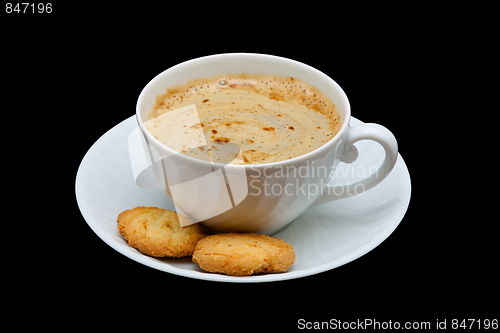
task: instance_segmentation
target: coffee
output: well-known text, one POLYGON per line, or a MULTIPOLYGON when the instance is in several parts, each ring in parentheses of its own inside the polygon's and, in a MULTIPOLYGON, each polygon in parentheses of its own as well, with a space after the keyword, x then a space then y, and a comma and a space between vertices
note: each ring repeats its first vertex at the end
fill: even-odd
POLYGON ((242 164, 261 164, 282 161, 303 155, 318 148, 335 136, 340 129, 340 117, 333 102, 316 88, 300 80, 290 77, 245 74, 220 76, 191 81, 184 85, 167 89, 166 93, 157 97, 156 103, 148 116, 148 120, 145 125, 149 132, 162 143, 177 151, 197 158, 219 162, 213 157, 218 154, 228 161, 234 159, 242 164))

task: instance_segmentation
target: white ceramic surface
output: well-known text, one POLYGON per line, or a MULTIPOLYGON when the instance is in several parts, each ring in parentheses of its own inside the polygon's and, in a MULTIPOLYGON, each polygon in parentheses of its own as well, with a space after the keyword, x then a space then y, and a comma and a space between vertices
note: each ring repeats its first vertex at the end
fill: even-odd
POLYGON ((361 124, 354 127, 348 125, 351 116, 349 101, 341 87, 331 78, 313 67, 290 59, 264 54, 242 53, 228 53, 196 58, 171 67, 156 76, 144 87, 137 101, 136 112, 139 126, 144 134, 149 147, 145 151, 155 151, 157 156, 161 156, 159 163, 153 163, 158 184, 169 184, 167 190, 174 201, 176 209, 195 221, 217 232, 239 231, 272 234, 289 223, 311 206, 359 194, 379 184, 391 171, 398 157, 397 142, 391 131, 378 124, 361 124), (318 148, 306 154, 287 160, 272 163, 253 165, 217 164, 190 157, 179 153, 161 143, 148 132, 144 124, 158 95, 164 93, 167 88, 186 83, 191 80, 206 78, 212 75, 243 74, 290 76, 303 81, 317 88, 334 103, 339 114, 341 128, 335 136, 318 148), (360 156, 352 144, 365 139, 377 141, 385 150, 385 162, 350 186, 340 186, 339 177, 333 183, 329 176, 340 161, 351 162, 360 156), (300 170, 306 171, 307 176, 297 176, 300 170))
MULTIPOLYGON (((285 227, 272 235, 293 244, 297 257, 295 263, 287 272, 243 277, 235 277, 204 272, 189 257, 178 259, 159 259, 147 256, 130 247, 117 230, 116 217, 120 212, 137 206, 153 206, 169 209, 174 209, 173 203, 163 190, 144 189, 136 185, 129 162, 127 139, 129 135, 138 125, 134 115, 120 123, 102 136, 89 150, 81 162, 76 179, 76 196, 81 213, 91 228, 103 241, 122 254, 140 263, 159 270, 182 276, 206 280, 233 282, 259 282, 276 281, 302 277, 326 271, 347 263, 363 255, 373 249, 388 237, 398 225, 406 212, 410 200, 411 186, 408 170, 400 154, 394 168, 386 179, 375 187, 362 194, 310 208, 285 227)), ((374 141, 364 140, 355 144, 360 153, 358 159, 352 164, 339 163, 337 170, 344 183, 353 183, 365 178, 366 166, 381 165, 384 158, 384 149, 374 141)), ((351 126, 362 124, 358 119, 351 118, 351 126)), ((337 186, 340 179, 336 179, 337 186)))

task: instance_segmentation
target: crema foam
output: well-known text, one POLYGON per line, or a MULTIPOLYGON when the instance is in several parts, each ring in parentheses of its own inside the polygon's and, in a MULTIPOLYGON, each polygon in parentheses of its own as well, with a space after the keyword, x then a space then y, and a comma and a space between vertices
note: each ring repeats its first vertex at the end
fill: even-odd
POLYGON ((303 155, 317 149, 335 136, 340 129, 341 120, 334 103, 316 88, 300 80, 290 77, 259 75, 225 75, 191 81, 186 84, 167 89, 165 94, 158 96, 145 124, 147 129, 158 140, 167 146, 179 152, 196 158, 218 162, 228 162, 233 160, 242 164, 262 164, 283 161, 303 155))

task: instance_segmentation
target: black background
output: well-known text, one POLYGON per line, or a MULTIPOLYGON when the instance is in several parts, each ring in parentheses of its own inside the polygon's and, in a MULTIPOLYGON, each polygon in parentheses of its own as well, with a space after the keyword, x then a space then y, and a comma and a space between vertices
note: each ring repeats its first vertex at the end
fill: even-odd
POLYGON ((29 245, 8 247, 14 282, 22 277, 31 281, 22 287, 19 299, 34 308, 51 301, 58 304, 54 313, 46 318, 46 325, 54 325, 58 311, 74 318, 76 326, 103 320, 114 325, 119 323, 160 324, 166 329, 177 320, 186 328, 203 327, 264 329, 270 327, 294 330, 300 317, 310 321, 346 320, 370 318, 397 321, 414 320, 434 322, 438 319, 468 318, 492 318, 499 313, 492 310, 498 298, 498 273, 493 272, 499 256, 493 240, 492 219, 481 213, 467 214, 475 189, 473 176, 463 176, 468 154, 456 155, 446 146, 458 142, 443 129, 454 110, 439 101, 447 92, 447 82, 455 79, 448 75, 450 42, 448 30, 420 29, 439 20, 433 16, 414 18, 403 9, 390 14, 382 8, 375 16, 372 7, 346 11, 337 7, 288 12, 259 6, 259 11, 248 11, 248 5, 189 9, 194 3, 160 8, 145 4, 111 6, 55 3, 53 16, 3 16, 2 55, 4 115, 20 135, 6 138, 16 143, 3 148, 17 163, 6 163, 9 177, 22 178, 22 191, 10 197, 9 203, 27 214, 21 221, 9 226, 28 235, 29 245), (412 180, 412 195, 408 211, 398 227, 383 243, 359 259, 330 271, 295 280, 256 284, 234 284, 203 281, 171 275, 136 263, 107 246, 88 226, 79 211, 74 192, 75 179, 80 161, 94 142, 109 129, 134 114, 136 101, 143 87, 160 72, 183 61, 206 55, 229 52, 263 53, 286 57, 311 65, 333 78, 345 91, 350 101, 353 116, 365 122, 376 122, 389 128, 395 135, 412 180), (323 11, 332 11, 327 15, 317 16, 323 11))

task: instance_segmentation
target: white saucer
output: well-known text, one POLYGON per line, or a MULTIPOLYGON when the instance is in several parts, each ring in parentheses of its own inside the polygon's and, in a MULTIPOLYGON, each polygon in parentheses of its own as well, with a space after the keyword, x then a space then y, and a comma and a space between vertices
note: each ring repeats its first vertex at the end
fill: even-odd
MULTIPOLYGON (((79 207, 84 218, 95 233, 110 246, 124 255, 138 262, 156 269, 177 275, 206 280, 233 282, 259 282, 276 281, 302 277, 326 271, 350 262, 372 250, 387 238, 400 223, 409 205, 411 186, 408 170, 400 154, 392 173, 377 186, 363 194, 310 208, 290 224, 273 235, 292 244, 296 253, 296 261, 287 272, 243 277, 235 277, 204 272, 198 265, 192 262, 190 257, 178 259, 159 259, 147 256, 129 246, 124 238, 118 232, 116 218, 120 212, 138 206, 153 206, 174 210, 174 205, 162 190, 153 190, 140 188, 135 184, 129 160, 127 141, 128 136, 137 125, 136 118, 132 116, 117 125, 98 139, 83 158, 76 177, 76 196, 79 207)), ((384 152, 380 145, 372 141, 364 140, 355 144, 359 151, 359 158, 355 163, 349 164, 340 163, 336 172, 351 183, 366 177, 367 170, 382 163, 384 152)), ((362 124, 359 120, 351 118, 351 126, 362 124)))

